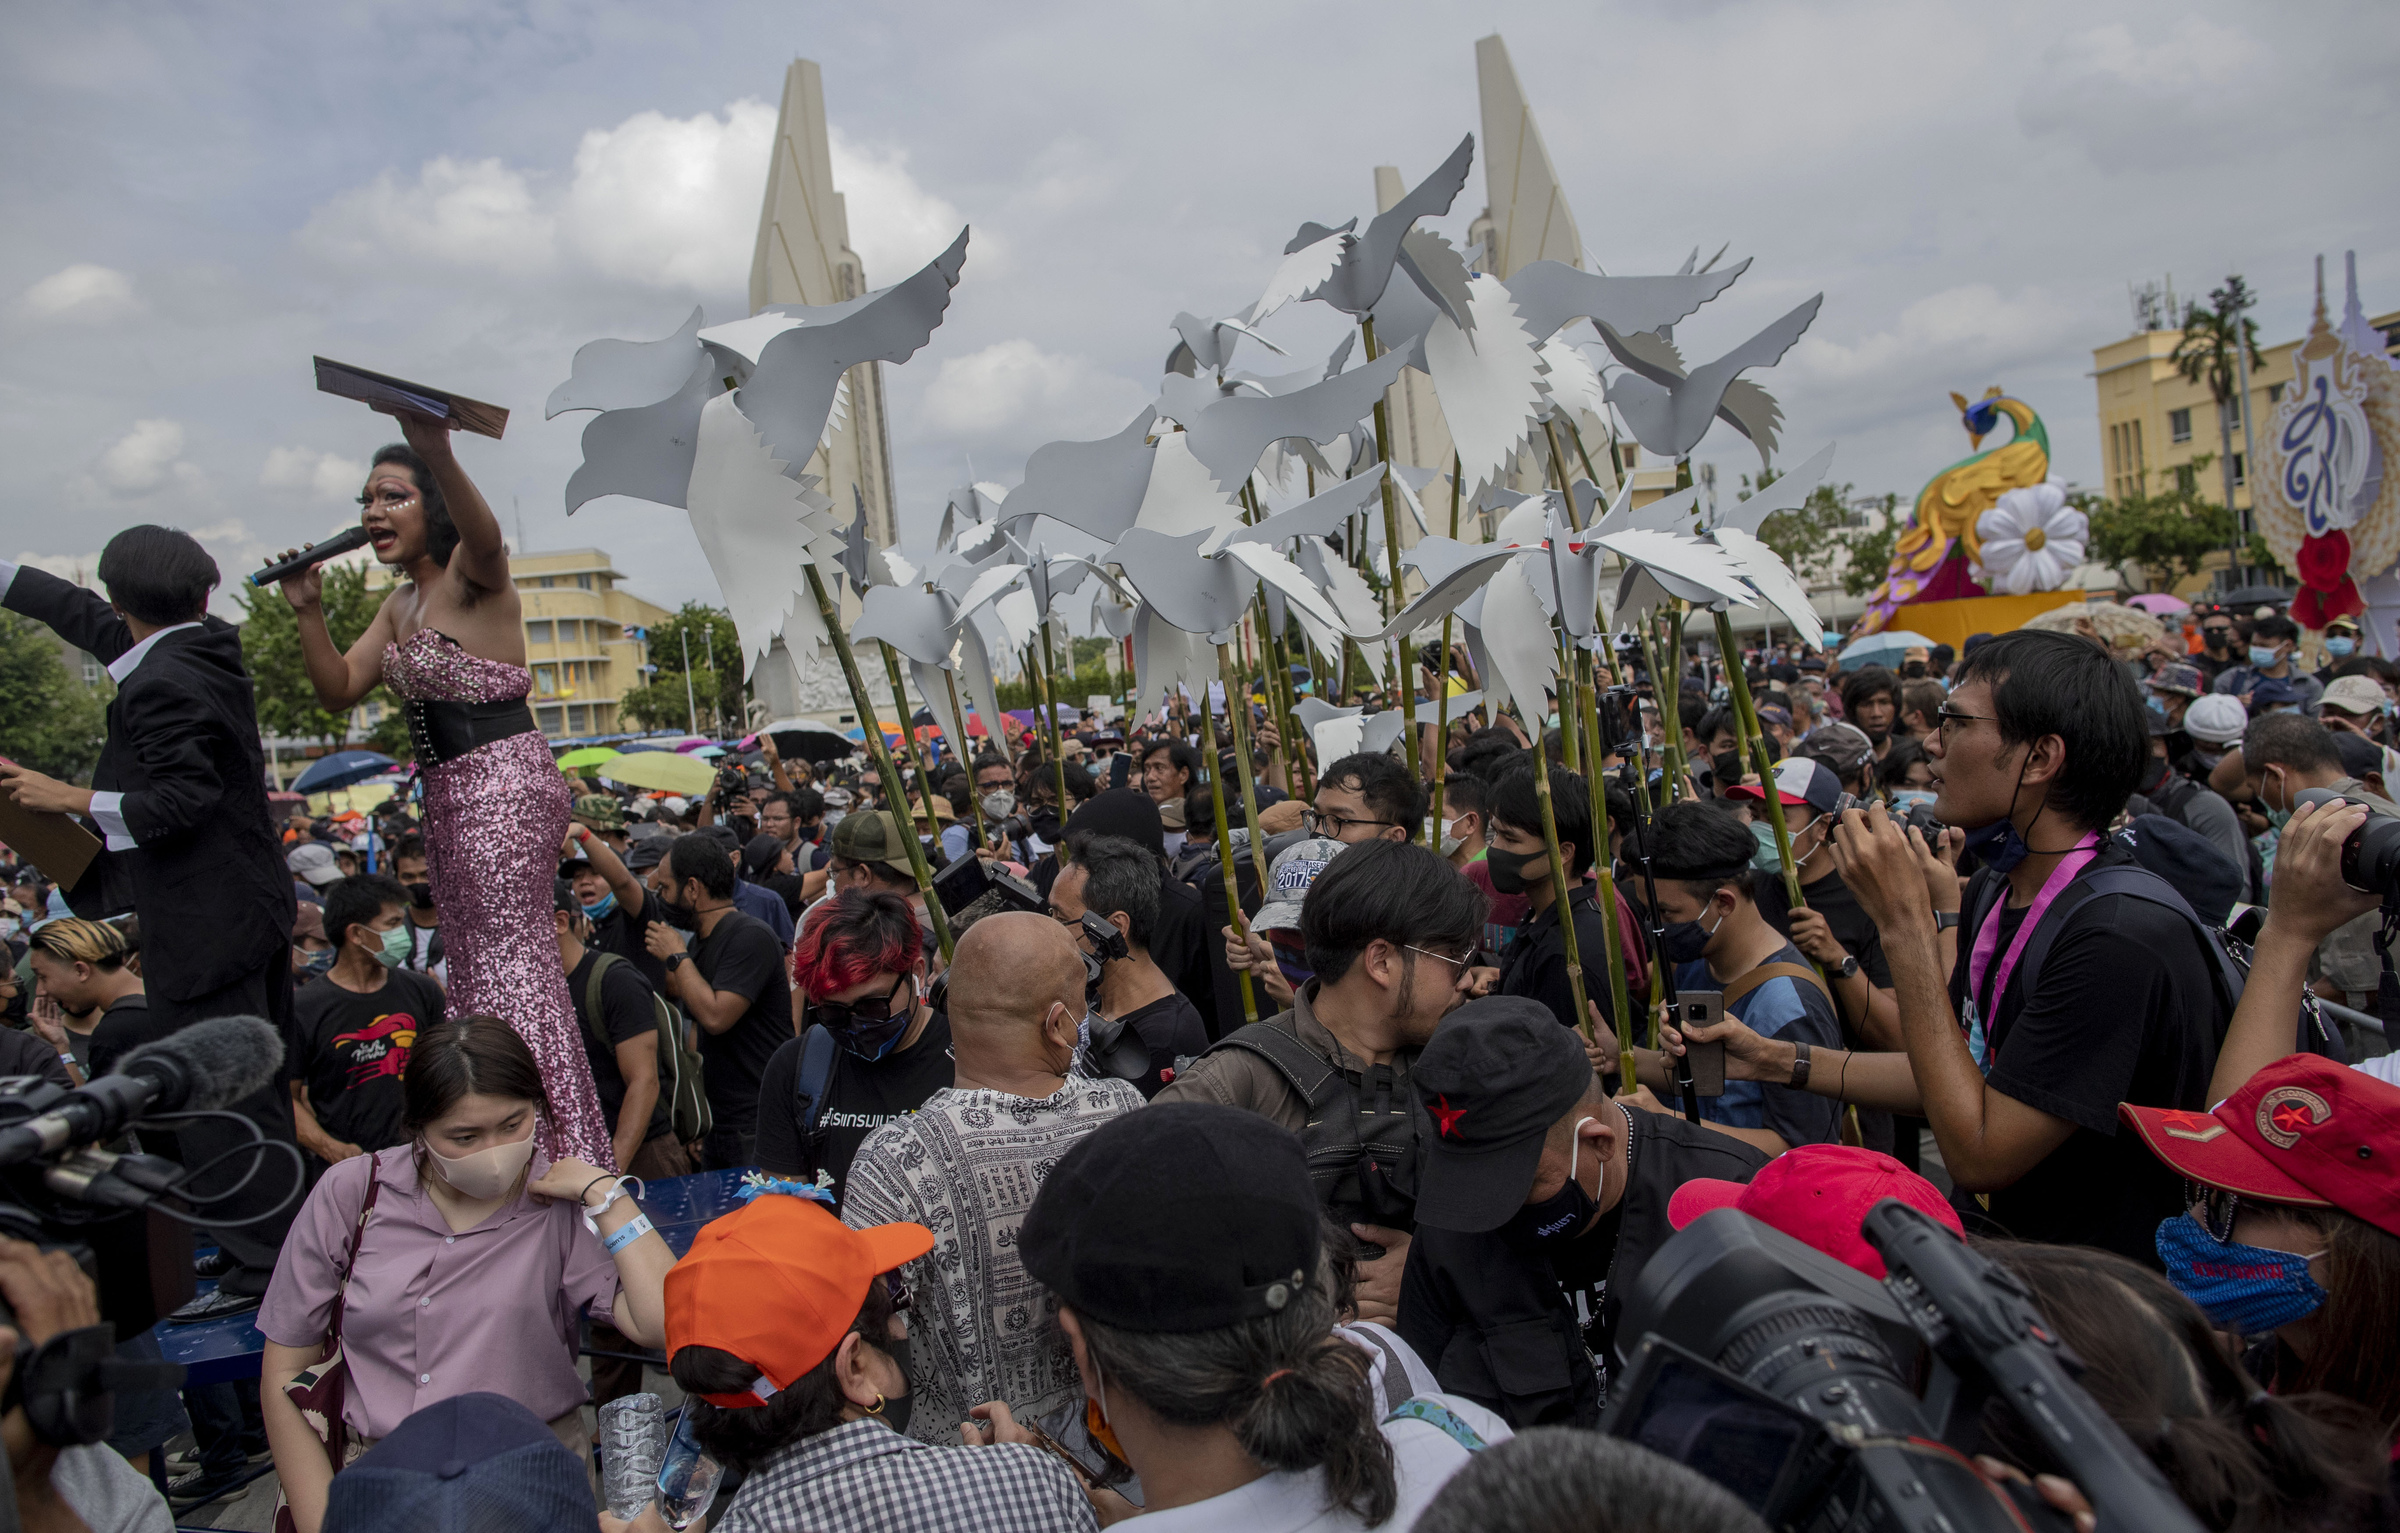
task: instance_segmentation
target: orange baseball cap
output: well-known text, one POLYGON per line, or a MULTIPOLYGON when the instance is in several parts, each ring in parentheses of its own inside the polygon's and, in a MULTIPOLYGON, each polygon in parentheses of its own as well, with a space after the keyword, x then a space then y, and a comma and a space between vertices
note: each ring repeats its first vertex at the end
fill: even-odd
POLYGON ((760 1376, 749 1392, 702 1396, 725 1409, 761 1406, 830 1356, 854 1324, 875 1277, 928 1253, 935 1241, 930 1229, 908 1222, 851 1230, 825 1205, 803 1196, 768 1194, 700 1229, 688 1253, 667 1272, 664 1289, 668 1357, 687 1346, 703 1345, 729 1352, 758 1368, 760 1376))

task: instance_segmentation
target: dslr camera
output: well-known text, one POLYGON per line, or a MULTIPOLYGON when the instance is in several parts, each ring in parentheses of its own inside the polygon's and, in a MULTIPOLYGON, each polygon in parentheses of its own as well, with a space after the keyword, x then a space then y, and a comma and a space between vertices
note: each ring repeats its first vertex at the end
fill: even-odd
POLYGON ((1888 1198, 1867 1213, 1861 1233, 1884 1256, 1890 1276, 1880 1283, 1735 1209, 1711 1211, 1668 1240, 1629 1288, 1622 1319, 1626 1373, 1613 1386, 1601 1429, 1662 1453, 1726 1487, 1776 1529, 1799 1533, 1989 1533, 2070 1525, 2023 1484, 1995 1487, 1973 1467, 1987 1406, 2010 1411, 2049 1457, 2029 1470, 2061 1474, 2084 1491, 2104 1527, 2194 1533, 2201 1527, 2152 1464, 2075 1382, 2083 1366, 2050 1330, 2023 1283, 1918 1209, 1888 1198))
POLYGON ((2296 796, 2295 805, 2351 803, 2371 809, 2368 819, 2351 834, 2342 847, 2340 869, 2344 882, 2360 892, 2382 894, 2388 910, 2400 897, 2400 820, 2380 811, 2362 798, 2348 798, 2332 789, 2306 789, 2296 796))

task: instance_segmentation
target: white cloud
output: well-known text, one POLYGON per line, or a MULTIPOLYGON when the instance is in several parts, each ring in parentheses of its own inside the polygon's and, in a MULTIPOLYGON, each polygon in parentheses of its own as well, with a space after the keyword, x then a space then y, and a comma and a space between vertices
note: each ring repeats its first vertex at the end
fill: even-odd
POLYGON ((1950 287, 1906 305, 1890 328, 1845 343, 1812 330, 1777 374, 1759 375, 1772 389, 1778 376, 1831 384, 1852 384, 1916 370, 1932 359, 1953 370, 1977 371, 2054 353, 2088 335, 2085 318, 2037 288, 2006 295, 1988 283, 1950 287))
POLYGON ((540 204, 527 178, 495 157, 467 162, 443 156, 424 163, 413 183, 404 183, 387 170, 366 186, 343 193, 314 211, 298 236, 303 248, 345 266, 403 275, 407 267, 427 262, 470 267, 519 276, 535 276, 550 270, 555 258, 555 216, 540 204))
POLYGON ((34 283, 19 297, 20 310, 41 319, 95 322, 122 317, 139 311, 142 306, 127 275, 110 267, 78 262, 34 283))
POLYGON ((643 111, 613 128, 585 132, 558 222, 566 249, 605 275, 648 285, 716 291, 746 288, 776 111, 761 101, 746 99, 728 105, 722 117, 705 112, 683 120, 643 111))
POLYGON ((975 438, 1038 432, 1027 445, 1044 439, 1090 437, 1120 428, 1146 396, 1136 383, 1107 371, 1087 357, 1052 354, 1023 337, 1001 341, 965 356, 946 359, 926 389, 922 406, 930 424, 937 430, 975 438))
POLYGON ((127 433, 101 453, 94 467, 94 477, 100 489, 117 496, 139 496, 162 488, 172 480, 188 485, 197 482, 199 469, 181 459, 186 442, 186 429, 177 421, 165 419, 139 419, 127 433))
MULTIPOLYGON (((861 259, 870 286, 884 286, 905 278, 948 247, 967 220, 953 204, 923 188, 908 169, 908 150, 854 140, 837 125, 828 129, 829 155, 834 183, 844 197, 851 245, 861 259)), ((988 229, 978 228, 973 242, 975 267, 979 275, 989 273, 998 249, 988 229)), ((748 221, 755 227, 755 196, 748 221)))
POLYGON ((337 500, 355 495, 366 478, 367 466, 330 452, 301 447, 278 446, 269 450, 262 466, 260 482, 269 488, 304 489, 320 499, 337 500))
POLYGON ((2121 21, 2073 33, 2053 44, 2018 100, 2018 121, 2030 138, 2059 137, 2081 148, 2103 171, 2158 170, 2205 164, 2237 151, 2257 132, 2247 113, 2229 107, 2233 100, 2254 95, 2261 48, 2242 31, 2195 16, 2183 16, 2154 38, 2140 39, 2121 21))

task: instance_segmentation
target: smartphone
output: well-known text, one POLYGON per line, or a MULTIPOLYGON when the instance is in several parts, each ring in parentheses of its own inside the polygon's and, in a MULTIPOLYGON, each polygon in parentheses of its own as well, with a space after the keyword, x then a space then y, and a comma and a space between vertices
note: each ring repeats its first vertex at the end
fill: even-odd
POLYGON ((1109 766, 1107 787, 1114 789, 1128 786, 1133 770, 1133 757, 1127 752, 1119 751, 1112 754, 1109 766))
MULTIPOLYGON (((1689 1040, 1687 1034, 1686 1053, 1697 1094, 1703 1098, 1723 1096, 1726 1080, 1726 1054, 1724 1041, 1704 1042, 1689 1040)), ((1679 1031, 1694 1025, 1711 1025, 1723 1020, 1723 994, 1717 991, 1683 991, 1678 993, 1675 1012, 1679 1031)))

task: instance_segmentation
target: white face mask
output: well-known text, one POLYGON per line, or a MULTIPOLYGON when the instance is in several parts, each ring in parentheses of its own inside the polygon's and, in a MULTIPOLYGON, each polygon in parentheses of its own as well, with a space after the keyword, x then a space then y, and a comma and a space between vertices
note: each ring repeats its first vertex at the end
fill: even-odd
POLYGON ((479 1201, 500 1198, 512 1188, 528 1166, 534 1147, 534 1135, 529 1125, 524 1138, 458 1157, 446 1156, 426 1145, 440 1178, 463 1197, 479 1201))
POLYGON ((1465 838, 1456 834, 1455 829, 1458 819, 1445 819, 1441 824, 1440 847, 1440 854, 1446 858, 1453 855, 1463 846, 1465 838))

